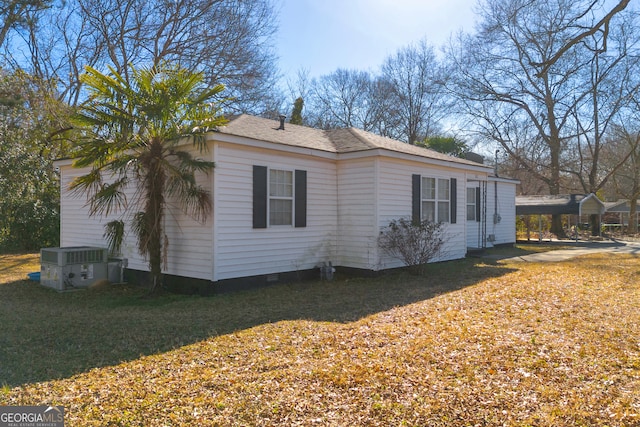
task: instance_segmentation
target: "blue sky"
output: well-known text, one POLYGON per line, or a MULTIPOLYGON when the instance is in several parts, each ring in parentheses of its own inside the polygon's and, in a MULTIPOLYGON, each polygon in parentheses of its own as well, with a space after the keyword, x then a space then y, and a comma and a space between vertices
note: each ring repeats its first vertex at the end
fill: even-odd
POLYGON ((424 38, 437 48, 447 41, 451 34, 461 29, 467 32, 472 32, 476 17, 474 11, 477 0, 281 0, 279 31, 276 44, 280 60, 280 68, 284 75, 293 77, 301 69, 308 70, 311 78, 327 74, 340 68, 376 71, 386 57, 394 53, 400 48, 424 38))

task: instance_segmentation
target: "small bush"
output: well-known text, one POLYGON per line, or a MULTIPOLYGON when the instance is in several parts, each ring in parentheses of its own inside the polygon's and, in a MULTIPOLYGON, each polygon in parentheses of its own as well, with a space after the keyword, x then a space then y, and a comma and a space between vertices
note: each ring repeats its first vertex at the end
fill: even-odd
POLYGON ((413 272, 421 275, 425 273, 426 264, 440 254, 444 241, 444 234, 443 223, 426 220, 419 222, 414 222, 408 219, 402 218, 397 220, 393 220, 381 232, 378 243, 380 248, 389 255, 402 261, 413 272))

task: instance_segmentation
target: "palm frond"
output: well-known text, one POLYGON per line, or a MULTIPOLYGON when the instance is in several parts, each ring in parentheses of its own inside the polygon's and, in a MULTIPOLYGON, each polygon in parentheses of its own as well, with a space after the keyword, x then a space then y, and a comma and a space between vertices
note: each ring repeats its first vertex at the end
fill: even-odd
POLYGON ((85 194, 89 197, 98 192, 102 185, 102 176, 99 170, 93 168, 90 172, 84 175, 76 177, 69 186, 72 195, 77 196, 85 194))
POLYGON ((90 215, 101 215, 108 216, 113 212, 122 211, 126 208, 127 202, 127 198, 123 189, 127 187, 129 180, 127 176, 123 176, 113 182, 107 184, 103 183, 97 192, 92 195, 90 206, 90 215))
POLYGON ((169 153, 178 159, 179 165, 179 169, 183 171, 197 172, 201 172, 208 173, 215 167, 215 162, 204 160, 199 158, 195 158, 192 153, 182 150, 173 150, 169 153))
POLYGON ((105 226, 105 231, 103 235, 107 242, 109 250, 111 255, 117 255, 121 253, 122 245, 124 241, 125 227, 124 221, 120 220, 109 221, 105 226))
MULTIPOLYGON (((106 75, 91 67, 86 67, 82 80, 88 89, 89 99, 81 105, 75 118, 82 128, 76 166, 91 168, 89 173, 76 179, 71 187, 78 192, 86 192, 89 198, 91 215, 108 215, 119 210, 126 210, 128 202, 144 210, 133 215, 131 230, 137 237, 139 252, 147 258, 153 275, 160 275, 158 248, 167 248, 169 243, 160 241, 164 235, 162 219, 166 196, 175 197, 188 213, 203 222, 211 212, 211 197, 208 191, 197 183, 196 174, 208 174, 215 164, 179 148, 191 141, 200 153, 207 150, 206 134, 227 122, 220 113, 219 102, 224 85, 207 86, 203 80, 203 73, 194 72, 175 64, 161 63, 150 67, 132 68, 127 79, 111 67, 106 75)), ((113 223, 105 234, 105 238, 111 239, 120 224, 113 223)))
POLYGON ((181 175, 171 175, 167 184, 167 192, 180 200, 186 214, 192 216, 196 221, 205 222, 207 218, 210 214, 212 209, 212 204, 211 193, 203 187, 197 184, 193 173, 185 172, 181 175))
POLYGON ((138 246, 138 250, 140 254, 146 257, 148 254, 149 241, 150 235, 150 231, 148 225, 147 214, 141 211, 136 213, 133 217, 131 227, 132 232, 133 232, 137 239, 138 246))
POLYGON ((205 222, 210 215, 212 210, 212 201, 210 192, 200 186, 189 186, 185 196, 185 203, 187 212, 193 216, 196 221, 205 222))

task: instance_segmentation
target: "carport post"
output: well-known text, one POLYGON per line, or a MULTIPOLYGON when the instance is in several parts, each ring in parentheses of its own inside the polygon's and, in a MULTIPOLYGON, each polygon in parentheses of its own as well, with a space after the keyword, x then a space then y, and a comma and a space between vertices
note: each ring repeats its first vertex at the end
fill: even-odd
POLYGON ((539 243, 543 242, 542 241, 542 214, 540 214, 539 217, 539 243))
POLYGON ((598 223, 599 227, 598 234, 599 237, 602 237, 602 231, 603 227, 602 222, 602 214, 599 214, 598 216, 599 220, 598 223))

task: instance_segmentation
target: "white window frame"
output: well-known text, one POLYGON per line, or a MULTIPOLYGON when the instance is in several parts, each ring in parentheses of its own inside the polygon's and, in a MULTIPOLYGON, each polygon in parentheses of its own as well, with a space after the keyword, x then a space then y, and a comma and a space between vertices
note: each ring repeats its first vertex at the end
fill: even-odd
POLYGON ((477 209, 477 205, 478 201, 476 200, 477 196, 477 187, 467 187, 466 202, 466 217, 467 221, 477 221, 476 215, 477 209), (474 196, 473 199, 470 203, 469 198, 470 195, 474 196))
POLYGON ((295 174, 293 170, 276 168, 268 168, 267 180, 267 223, 269 227, 286 227, 284 226, 292 227, 295 223, 294 214, 295 216, 295 174), (291 186, 290 185, 291 190, 290 195, 276 194, 272 194, 272 172, 277 173, 284 173, 289 174, 291 186), (287 222, 272 223, 275 219, 272 216, 272 201, 290 201, 290 214, 287 222))
POLYGON ((449 178, 440 178, 428 176, 421 176, 421 220, 428 220, 446 223, 450 223, 451 219, 451 202, 450 198, 451 188, 451 182, 449 178), (446 205, 446 216, 441 214, 441 209, 446 205), (440 186, 441 183, 446 183, 446 190, 442 189, 440 186), (433 188, 426 183, 433 182, 433 188), (433 191, 428 192, 429 188, 433 191), (445 218, 440 217, 445 216, 445 218))

